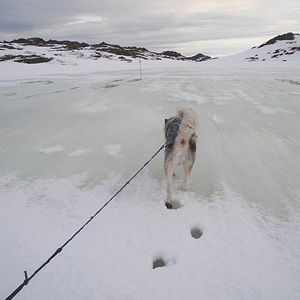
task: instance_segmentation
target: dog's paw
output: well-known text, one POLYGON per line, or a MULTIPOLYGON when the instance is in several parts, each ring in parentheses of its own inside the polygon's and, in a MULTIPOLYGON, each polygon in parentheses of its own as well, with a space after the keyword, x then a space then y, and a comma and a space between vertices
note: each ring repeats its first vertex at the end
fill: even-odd
POLYGON ((172 202, 166 202, 165 204, 168 209, 172 209, 172 202))
POLYGON ((183 186, 183 190, 186 191, 188 191, 190 189, 189 184, 185 183, 183 186))

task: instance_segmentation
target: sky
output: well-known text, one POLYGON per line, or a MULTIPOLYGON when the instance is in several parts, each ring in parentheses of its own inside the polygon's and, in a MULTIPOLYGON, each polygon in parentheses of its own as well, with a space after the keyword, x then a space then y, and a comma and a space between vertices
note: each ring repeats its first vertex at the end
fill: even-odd
POLYGON ((167 50, 177 51, 187 56, 201 53, 211 56, 225 56, 245 51, 266 41, 280 34, 288 32, 300 33, 300 0, 294 0, 191 0, 100 0, 46 0, 0 0, 0 40, 10 41, 16 38, 40 37, 46 40, 52 39, 61 40, 74 40, 91 44, 104 42, 126 46, 146 47, 150 51, 161 52, 167 50))

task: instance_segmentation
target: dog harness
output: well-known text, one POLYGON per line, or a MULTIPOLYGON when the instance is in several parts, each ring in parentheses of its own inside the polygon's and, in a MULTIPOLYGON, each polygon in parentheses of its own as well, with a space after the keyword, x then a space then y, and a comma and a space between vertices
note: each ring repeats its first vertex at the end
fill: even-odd
POLYGON ((173 120, 175 121, 171 122, 166 131, 166 138, 168 143, 173 144, 174 144, 176 136, 177 136, 179 127, 180 125, 181 120, 179 119, 175 119, 173 120))

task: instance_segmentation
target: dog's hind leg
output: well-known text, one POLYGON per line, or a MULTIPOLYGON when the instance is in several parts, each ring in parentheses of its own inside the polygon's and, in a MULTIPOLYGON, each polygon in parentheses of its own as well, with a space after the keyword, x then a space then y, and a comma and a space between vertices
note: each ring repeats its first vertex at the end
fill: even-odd
POLYGON ((194 132, 191 137, 189 141, 189 152, 188 157, 183 163, 183 168, 185 172, 185 176, 183 188, 185 190, 189 190, 190 173, 191 173, 195 161, 196 155, 196 139, 197 137, 194 132))
POLYGON ((191 164, 185 164, 184 162, 183 166, 185 174, 184 182, 183 187, 183 189, 187 191, 188 190, 189 190, 190 173, 191 173, 193 166, 193 164, 189 165, 191 164))

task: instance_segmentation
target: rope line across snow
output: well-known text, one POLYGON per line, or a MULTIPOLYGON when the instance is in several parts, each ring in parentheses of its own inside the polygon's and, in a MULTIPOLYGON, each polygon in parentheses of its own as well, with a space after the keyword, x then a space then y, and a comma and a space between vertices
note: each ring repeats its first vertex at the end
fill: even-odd
POLYGON ((124 189, 147 165, 168 143, 164 143, 159 149, 141 168, 116 192, 98 211, 79 229, 72 235, 70 239, 69 239, 51 255, 46 262, 41 265, 29 278, 27 275, 27 271, 24 272, 25 276, 25 280, 24 281, 19 287, 15 289, 15 291, 8 296, 5 300, 9 300, 14 298, 23 288, 23 287, 27 285, 31 279, 47 265, 52 259, 56 257, 56 255, 62 252, 63 248, 79 234, 94 218, 124 189))

